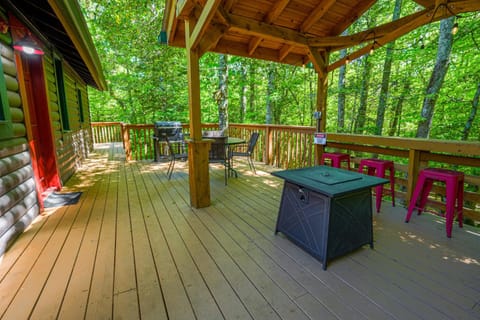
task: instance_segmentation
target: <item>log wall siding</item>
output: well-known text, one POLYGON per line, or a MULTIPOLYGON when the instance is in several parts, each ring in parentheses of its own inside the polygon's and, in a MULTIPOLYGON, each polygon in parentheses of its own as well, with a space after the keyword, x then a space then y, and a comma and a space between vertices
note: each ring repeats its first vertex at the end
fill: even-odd
POLYGON ((11 118, 6 120, 12 122, 13 128, 13 136, 5 137, 0 137, 0 255, 2 255, 8 247, 20 233, 22 233, 25 229, 39 213, 39 209, 31 160, 27 142, 25 120, 21 98, 19 92, 19 84, 17 78, 17 69, 15 63, 13 49, 7 44, 0 42, 1 59, 7 92, 11 118))
POLYGON ((58 89, 55 74, 54 60, 52 56, 46 54, 44 60, 44 67, 46 75, 50 114, 52 123, 52 129, 54 133, 56 152, 61 180, 63 184, 74 174, 93 147, 91 136, 91 132, 88 114, 88 104, 86 84, 82 83, 72 69, 67 65, 63 63, 65 90, 69 123, 70 130, 66 131, 62 129, 58 89), (83 108, 85 119, 83 125, 80 120, 80 108, 83 108), (82 106, 79 106, 79 101, 77 93, 78 88, 82 93, 82 106))

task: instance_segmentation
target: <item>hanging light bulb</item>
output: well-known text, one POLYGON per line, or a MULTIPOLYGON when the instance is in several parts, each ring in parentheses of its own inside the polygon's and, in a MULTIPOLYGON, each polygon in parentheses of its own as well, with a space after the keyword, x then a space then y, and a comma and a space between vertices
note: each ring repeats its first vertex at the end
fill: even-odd
POLYGON ((345 64, 349 64, 350 60, 348 55, 345 60, 345 64))
POLYGON ((374 45, 372 45, 369 52, 370 54, 370 55, 374 53, 374 45))

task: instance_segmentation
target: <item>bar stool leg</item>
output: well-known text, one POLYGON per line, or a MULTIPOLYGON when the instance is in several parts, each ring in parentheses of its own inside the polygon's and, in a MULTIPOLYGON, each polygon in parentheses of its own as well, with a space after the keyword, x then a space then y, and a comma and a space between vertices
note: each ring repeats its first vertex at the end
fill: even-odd
POLYGON ((421 174, 417 182, 409 204, 407 214, 405 220, 406 223, 408 223, 410 219, 414 209, 416 206, 418 199, 421 194, 423 194, 423 188, 425 180, 425 177, 421 174))
POLYGON ((447 182, 446 206, 446 211, 445 215, 446 221, 446 229, 447 237, 451 238, 452 229, 453 225, 453 221, 455 212, 455 207, 456 199, 458 192, 458 184, 456 183, 451 183, 447 182))

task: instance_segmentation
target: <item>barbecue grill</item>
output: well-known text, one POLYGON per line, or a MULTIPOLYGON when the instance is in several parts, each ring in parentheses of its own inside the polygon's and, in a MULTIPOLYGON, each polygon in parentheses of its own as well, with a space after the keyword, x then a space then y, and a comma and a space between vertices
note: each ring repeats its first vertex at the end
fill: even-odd
POLYGON ((166 154, 162 145, 160 143, 165 142, 167 137, 169 141, 177 141, 183 139, 182 126, 180 122, 174 121, 156 121, 154 124, 154 137, 153 135, 154 145, 155 161, 158 162, 162 159, 165 158, 166 154))

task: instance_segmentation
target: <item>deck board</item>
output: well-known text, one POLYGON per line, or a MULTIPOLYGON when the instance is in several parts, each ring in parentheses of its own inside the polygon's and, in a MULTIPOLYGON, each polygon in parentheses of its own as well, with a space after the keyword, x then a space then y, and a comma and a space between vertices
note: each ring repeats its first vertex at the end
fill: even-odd
POLYGON ((413 217, 408 224, 403 222, 406 210, 399 206, 392 208, 386 201, 380 213, 374 213, 374 250, 366 246, 343 257, 331 261, 327 270, 323 270, 321 263, 291 242, 282 234, 274 234, 283 181, 270 175, 266 166, 257 165, 258 175, 251 174, 246 163, 235 161, 240 177, 230 179, 225 187, 222 167, 213 164, 210 169, 212 204, 209 208, 196 209, 189 206, 188 177, 184 163, 177 164, 171 180, 166 180, 166 163, 144 162, 125 163, 121 148, 113 143, 91 155, 86 164, 65 186, 66 191, 84 191, 78 204, 47 210, 5 253, 0 263, 0 319, 93 319, 114 318, 137 319, 445 319, 480 319, 480 230, 467 226, 461 229, 454 225, 452 239, 446 238, 443 218, 427 214, 413 217))

